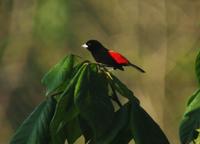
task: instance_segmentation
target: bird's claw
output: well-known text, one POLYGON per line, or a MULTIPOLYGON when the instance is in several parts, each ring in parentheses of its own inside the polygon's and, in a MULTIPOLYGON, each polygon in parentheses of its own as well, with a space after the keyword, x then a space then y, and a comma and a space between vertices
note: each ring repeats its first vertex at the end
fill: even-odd
POLYGON ((110 79, 113 80, 113 79, 109 72, 107 71, 105 72, 110 79))

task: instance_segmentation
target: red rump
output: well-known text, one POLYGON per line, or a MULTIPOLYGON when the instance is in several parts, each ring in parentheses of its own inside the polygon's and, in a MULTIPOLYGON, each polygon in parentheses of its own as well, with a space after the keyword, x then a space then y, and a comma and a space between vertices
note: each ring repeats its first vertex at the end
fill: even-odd
POLYGON ((121 54, 110 50, 109 53, 112 58, 119 64, 128 64, 129 62, 126 58, 121 55, 121 54))

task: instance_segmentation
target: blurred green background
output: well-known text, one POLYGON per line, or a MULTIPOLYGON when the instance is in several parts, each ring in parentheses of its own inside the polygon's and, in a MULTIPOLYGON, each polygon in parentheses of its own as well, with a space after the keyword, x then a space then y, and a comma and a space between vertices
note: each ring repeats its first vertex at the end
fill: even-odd
POLYGON ((127 68, 124 72, 118 71, 112 72, 115 74, 134 91, 135 95, 140 99, 142 105, 160 125, 168 137, 172 144, 179 144, 178 131, 178 126, 183 113, 188 97, 197 89, 197 82, 194 70, 194 63, 200 44, 200 1, 196 0, 123 0, 101 0, 103 1, 85 0, 0 0, 0 104, 0 144, 6 144, 16 129, 39 102, 44 98, 45 92, 45 88, 41 85, 40 81, 45 72, 67 54, 74 53, 86 59, 93 60, 90 54, 79 46, 89 39, 98 39, 107 47, 120 52, 132 62, 141 66, 148 72, 145 74, 141 74, 131 68, 127 68))

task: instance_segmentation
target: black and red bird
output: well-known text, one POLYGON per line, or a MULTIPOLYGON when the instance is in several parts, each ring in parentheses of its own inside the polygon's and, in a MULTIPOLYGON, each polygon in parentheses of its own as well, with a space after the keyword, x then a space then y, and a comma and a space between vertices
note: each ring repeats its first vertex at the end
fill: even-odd
POLYGON ((96 61, 96 62, 104 64, 109 67, 114 67, 112 68, 117 69, 124 70, 123 66, 131 66, 135 68, 141 72, 145 73, 145 71, 141 68, 134 64, 133 64, 127 59, 119 53, 108 49, 103 46, 99 41, 95 40, 90 40, 81 46, 84 48, 85 48, 90 51, 92 55, 96 61))

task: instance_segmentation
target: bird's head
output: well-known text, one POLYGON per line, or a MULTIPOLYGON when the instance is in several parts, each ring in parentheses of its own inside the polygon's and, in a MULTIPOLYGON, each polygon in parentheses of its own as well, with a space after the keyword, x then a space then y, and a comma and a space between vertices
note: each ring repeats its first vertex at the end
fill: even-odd
POLYGON ((92 52, 97 51, 100 49, 104 48, 104 47, 99 41, 95 40, 90 40, 88 41, 84 44, 81 46, 86 49, 87 49, 92 52))

